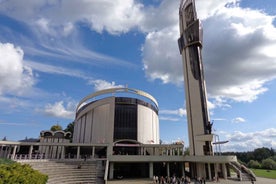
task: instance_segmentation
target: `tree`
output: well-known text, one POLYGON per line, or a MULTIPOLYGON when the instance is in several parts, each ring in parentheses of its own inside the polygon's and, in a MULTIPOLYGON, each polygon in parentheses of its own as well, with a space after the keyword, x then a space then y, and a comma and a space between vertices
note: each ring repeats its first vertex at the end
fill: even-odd
POLYGON ((66 132, 71 132, 72 136, 73 135, 74 129, 74 122, 71 122, 71 124, 70 122, 64 130, 66 132))
POLYGON ((57 125, 53 125, 50 130, 53 131, 63 130, 62 129, 62 127, 60 125, 56 124, 57 125))
POLYGON ((186 147, 184 150, 184 155, 187 156, 185 155, 190 155, 190 151, 189 147, 186 147))
POLYGON ((262 162, 262 168, 264 169, 268 169, 273 170, 271 169, 276 169, 276 162, 270 158, 266 159, 265 158, 262 162))
POLYGON ((261 165, 258 161, 252 160, 251 159, 247 165, 250 169, 251 168, 257 169, 261 168, 261 165))
POLYGON ((264 148, 258 148, 254 150, 253 154, 255 159, 253 160, 256 160, 260 162, 263 160, 268 158, 272 156, 271 153, 270 149, 266 148, 262 147, 264 148))

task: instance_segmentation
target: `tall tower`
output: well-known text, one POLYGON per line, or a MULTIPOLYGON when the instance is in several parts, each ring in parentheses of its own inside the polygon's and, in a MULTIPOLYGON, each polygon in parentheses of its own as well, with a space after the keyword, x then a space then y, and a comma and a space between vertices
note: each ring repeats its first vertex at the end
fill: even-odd
POLYGON ((212 144, 213 135, 211 134, 212 124, 210 123, 208 110, 207 105, 206 89, 205 84, 203 68, 201 51, 202 47, 202 30, 201 25, 196 13, 195 2, 194 0, 182 0, 180 5, 179 14, 180 33, 180 37, 178 41, 180 53, 182 56, 184 75, 185 86, 186 104, 188 124, 190 155, 200 156, 205 155, 213 155, 212 144))

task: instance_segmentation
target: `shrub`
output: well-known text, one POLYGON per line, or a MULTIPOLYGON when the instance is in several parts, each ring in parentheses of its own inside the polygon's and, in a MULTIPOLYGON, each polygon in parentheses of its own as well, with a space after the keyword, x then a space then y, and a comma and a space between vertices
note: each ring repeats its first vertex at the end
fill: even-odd
POLYGON ((18 163, 13 163, 11 164, 1 164, 0 167, 0 184, 44 184, 47 182, 48 176, 40 173, 41 172, 32 169, 30 165, 25 165, 27 164, 22 165, 18 163))
POLYGON ((258 161, 252 160, 251 159, 247 165, 250 169, 251 168, 257 169, 261 168, 261 165, 258 161))
POLYGON ((270 158, 262 160, 262 168, 264 169, 268 169, 273 170, 271 169, 276 169, 276 162, 270 158))

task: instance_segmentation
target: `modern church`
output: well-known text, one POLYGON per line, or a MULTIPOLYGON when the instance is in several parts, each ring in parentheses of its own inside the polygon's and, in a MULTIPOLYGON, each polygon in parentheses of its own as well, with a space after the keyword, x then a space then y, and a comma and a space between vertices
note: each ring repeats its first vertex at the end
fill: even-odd
MULTIPOLYGON (((41 131, 39 142, 22 142, 0 141, 0 157, 12 159, 19 162, 29 163, 30 162, 38 164, 42 162, 45 167, 46 162, 65 163, 78 163, 100 161, 103 172, 102 180, 107 180, 127 178, 151 178, 155 176, 172 177, 170 176, 187 177, 192 179, 203 178, 210 180, 217 178, 231 178, 230 168, 235 171, 237 180, 255 180, 254 174, 244 166, 240 165, 235 155, 224 156, 214 152, 214 146, 218 146, 225 142, 214 142, 214 136, 208 113, 206 91, 201 54, 202 42, 202 31, 200 23, 196 15, 194 0, 182 0, 179 11, 180 25, 180 37, 178 41, 180 52, 182 56, 184 75, 189 139, 189 155, 184 155, 184 144, 180 142, 169 144, 160 144, 158 109, 158 104, 155 98, 142 90, 126 88, 114 88, 95 92, 82 99, 77 106, 75 118, 73 135, 63 132, 41 131)), ((49 179, 55 180, 54 176, 49 175, 49 179)))

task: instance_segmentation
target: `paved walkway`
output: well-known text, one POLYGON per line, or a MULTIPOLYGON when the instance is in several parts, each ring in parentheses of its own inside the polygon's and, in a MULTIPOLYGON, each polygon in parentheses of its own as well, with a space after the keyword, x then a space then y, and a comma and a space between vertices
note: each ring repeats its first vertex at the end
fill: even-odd
MULTIPOLYGON (((154 183, 150 180, 146 179, 136 179, 130 180, 124 179, 122 180, 115 180, 109 181, 106 183, 111 184, 152 184, 154 183)), ((218 183, 223 184, 251 184, 251 182, 249 181, 239 181, 225 180, 221 180, 218 182, 206 182, 206 184, 214 184, 218 183)), ((276 180, 274 179, 260 178, 258 177, 256 182, 253 183, 256 184, 276 184, 276 180)), ((191 184, 194 184, 194 182, 191 182, 191 184)))

